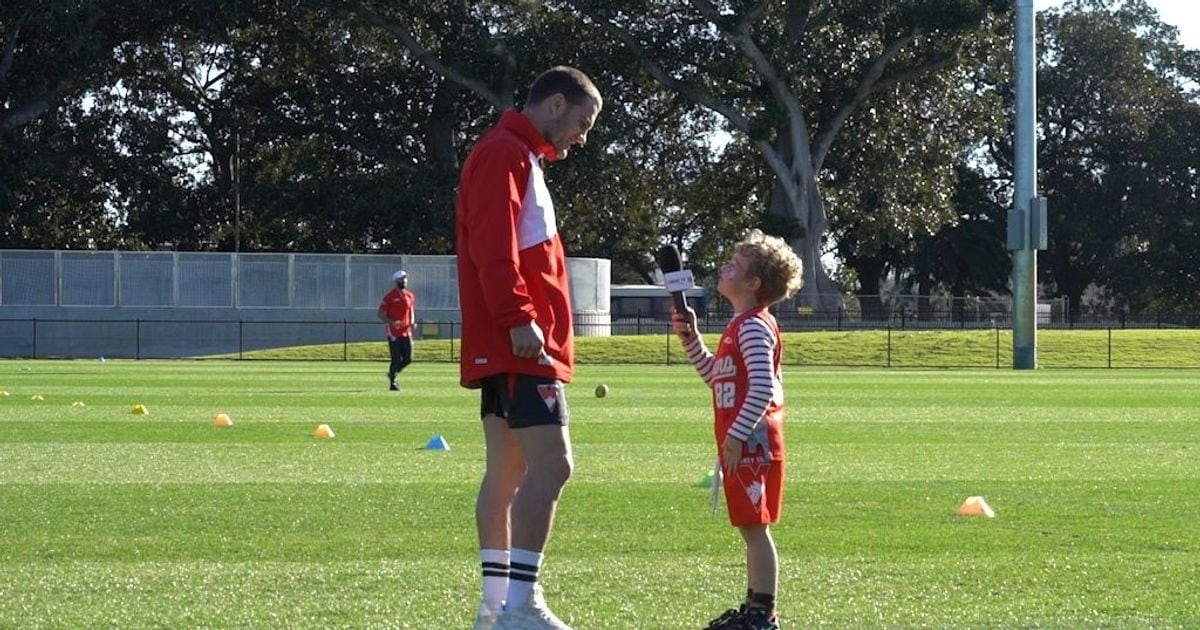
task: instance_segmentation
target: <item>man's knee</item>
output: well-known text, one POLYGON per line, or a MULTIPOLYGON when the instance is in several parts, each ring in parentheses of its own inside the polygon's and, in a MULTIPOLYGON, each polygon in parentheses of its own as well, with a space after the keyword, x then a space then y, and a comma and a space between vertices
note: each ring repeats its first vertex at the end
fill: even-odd
POLYGON ((531 468, 529 474, 534 475, 546 484, 556 486, 560 488, 566 484, 573 472, 573 460, 570 454, 562 454, 562 455, 546 458, 539 462, 535 468, 531 468))

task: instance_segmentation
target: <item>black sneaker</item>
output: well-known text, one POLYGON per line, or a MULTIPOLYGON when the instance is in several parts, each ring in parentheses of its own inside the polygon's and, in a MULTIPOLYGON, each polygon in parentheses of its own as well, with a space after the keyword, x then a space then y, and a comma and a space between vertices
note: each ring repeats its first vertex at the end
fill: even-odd
POLYGON ((778 622, 777 616, 761 609, 750 608, 743 613, 740 620, 740 625, 735 627, 745 630, 779 630, 780 626, 778 622))
POLYGON ((399 391, 399 387, 395 381, 392 381, 389 386, 389 391, 399 391))
POLYGON ((745 612, 746 607, 744 604, 737 609, 728 609, 723 614, 709 622, 708 626, 706 626, 705 630, 729 629, 741 627, 738 624, 745 612))

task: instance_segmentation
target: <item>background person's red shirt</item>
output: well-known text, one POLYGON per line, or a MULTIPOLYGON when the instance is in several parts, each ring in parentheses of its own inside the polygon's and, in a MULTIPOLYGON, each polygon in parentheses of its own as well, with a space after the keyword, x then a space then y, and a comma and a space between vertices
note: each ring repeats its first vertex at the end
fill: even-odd
POLYGON ((388 333, 390 337, 411 337, 414 319, 415 295, 409 291, 396 288, 384 295, 379 308, 384 309, 386 316, 391 320, 399 322, 398 326, 388 325, 388 333))

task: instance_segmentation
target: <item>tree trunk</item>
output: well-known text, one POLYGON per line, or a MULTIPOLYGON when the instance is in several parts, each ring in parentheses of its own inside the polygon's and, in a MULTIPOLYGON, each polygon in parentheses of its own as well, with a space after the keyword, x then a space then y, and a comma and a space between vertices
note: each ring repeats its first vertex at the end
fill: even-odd
POLYGON ((933 285, 932 276, 926 273, 921 273, 917 279, 917 316, 920 321, 928 322, 933 320, 933 311, 931 301, 931 290, 933 285))
MULTIPOLYGON (((794 299, 795 305, 809 307, 816 313, 827 314, 836 314, 843 305, 841 293, 836 283, 830 278, 821 260, 821 242, 826 226, 826 217, 823 206, 823 200, 814 178, 804 181, 804 176, 796 177, 795 186, 784 186, 780 179, 783 175, 777 172, 768 210, 773 214, 794 223, 800 230, 790 241, 793 249, 803 262, 804 286, 794 299)), ((792 168, 796 155, 786 138, 779 143, 778 152, 791 173, 805 172, 813 170, 792 168)))
POLYGON ((884 311, 880 294, 880 288, 885 266, 883 259, 859 259, 854 266, 859 278, 859 287, 855 292, 859 301, 862 321, 886 321, 890 315, 884 311))
POLYGON ((448 172, 457 174, 458 168, 454 139, 456 130, 455 103, 458 97, 459 87, 444 78, 440 83, 435 93, 426 134, 426 147, 433 167, 439 174, 448 172))

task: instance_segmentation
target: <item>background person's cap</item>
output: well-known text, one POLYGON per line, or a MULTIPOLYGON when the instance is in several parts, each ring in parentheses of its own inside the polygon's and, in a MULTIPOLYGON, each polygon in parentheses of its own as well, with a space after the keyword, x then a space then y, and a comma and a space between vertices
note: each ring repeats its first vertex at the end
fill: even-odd
POLYGON ((392 277, 394 281, 398 281, 407 277, 407 273, 403 270, 399 270, 394 273, 392 277))

